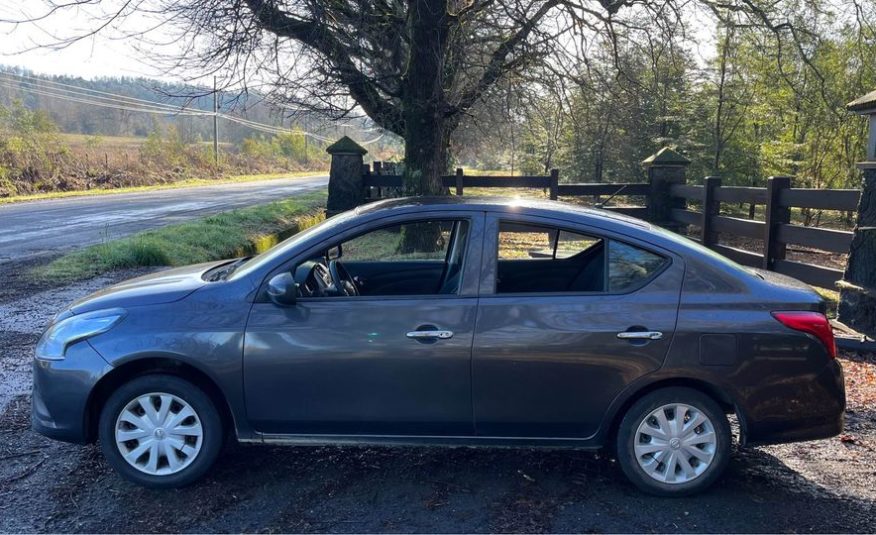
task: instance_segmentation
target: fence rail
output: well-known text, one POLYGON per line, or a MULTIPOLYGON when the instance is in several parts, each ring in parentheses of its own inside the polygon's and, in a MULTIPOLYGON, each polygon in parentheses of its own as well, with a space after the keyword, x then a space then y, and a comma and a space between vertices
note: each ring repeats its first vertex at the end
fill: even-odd
POLYGON ((700 204, 700 212, 689 207, 672 209, 671 219, 680 224, 699 227, 699 242, 744 265, 772 270, 794 277, 815 286, 833 289, 844 273, 840 270, 786 259, 786 246, 794 244, 832 253, 847 253, 852 242, 853 232, 804 226, 790 223, 790 212, 792 208, 845 211, 856 210, 860 197, 860 190, 832 190, 792 188, 789 177, 771 177, 766 188, 721 186, 720 178, 705 178, 704 185, 674 184, 670 189, 671 196, 700 204), (764 221, 736 218, 720 214, 720 203, 739 203, 765 206, 764 221), (717 243, 719 233, 761 240, 764 248, 760 254, 717 243))
MULTIPOLYGON (((557 169, 544 176, 466 176, 461 168, 455 174, 441 177, 443 185, 457 195, 463 195, 468 188, 529 188, 547 190, 550 198, 589 197, 604 203, 623 198, 634 198, 639 205, 604 206, 609 210, 641 218, 651 218, 663 206, 665 215, 656 222, 699 228, 698 240, 703 244, 743 265, 777 271, 816 286, 833 289, 844 273, 840 270, 786 259, 787 245, 799 245, 831 253, 848 253, 852 240, 853 232, 795 225, 791 221, 791 209, 802 208, 821 210, 853 211, 857 209, 861 194, 860 190, 832 190, 792 188, 790 177, 770 177, 766 187, 723 186, 718 177, 707 177, 702 185, 670 183, 664 197, 653 182, 635 183, 588 183, 560 184, 557 169), (747 219, 721 214, 721 203, 760 205, 765 207, 763 220, 747 219), (759 240, 764 244, 760 253, 718 243, 721 234, 759 240)), ((366 199, 381 198, 388 188, 403 188, 403 176, 391 173, 393 167, 375 162, 373 168, 365 168, 363 175, 366 199)))
MULTIPOLYGON (((442 185, 458 195, 464 195, 466 188, 529 188, 547 190, 551 199, 555 200, 561 197, 581 197, 590 196, 595 197, 608 196, 607 202, 617 197, 648 197, 651 186, 647 183, 587 183, 559 184, 559 170, 552 170, 549 176, 499 176, 465 175, 462 169, 457 169, 455 175, 442 176, 442 185)), ((403 176, 395 174, 382 174, 386 167, 376 164, 373 171, 369 170, 362 178, 366 191, 366 199, 382 198, 385 188, 403 188, 403 176)), ((605 209, 641 218, 647 215, 647 206, 604 206, 605 209)))

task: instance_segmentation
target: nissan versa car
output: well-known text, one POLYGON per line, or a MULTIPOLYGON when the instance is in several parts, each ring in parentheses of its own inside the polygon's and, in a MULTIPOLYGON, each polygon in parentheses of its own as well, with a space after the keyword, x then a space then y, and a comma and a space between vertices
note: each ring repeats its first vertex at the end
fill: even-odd
POLYGON ((832 333, 819 296, 806 285, 772 273, 743 268, 685 238, 615 213, 544 201, 453 197, 392 200, 374 203, 331 218, 254 257, 169 270, 121 283, 72 304, 55 317, 36 347, 32 426, 49 437, 72 442, 99 441, 109 463, 125 478, 149 487, 176 487, 196 481, 216 460, 228 435, 250 443, 535 446, 611 449, 627 477, 645 492, 683 496, 713 484, 728 463, 732 436, 728 415, 736 415, 742 444, 767 444, 831 437, 842 430, 845 399, 843 380, 832 333))

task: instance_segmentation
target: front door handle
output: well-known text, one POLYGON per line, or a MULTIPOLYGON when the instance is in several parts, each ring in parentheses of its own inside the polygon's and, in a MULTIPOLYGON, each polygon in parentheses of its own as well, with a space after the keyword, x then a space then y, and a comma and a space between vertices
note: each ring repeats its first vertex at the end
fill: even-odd
POLYGON ((660 340, 663 336, 663 332, 653 331, 626 331, 617 333, 617 339, 634 340, 660 340))
POLYGON ((405 333, 408 338, 421 340, 426 339, 448 339, 452 338, 454 333, 448 330, 418 330, 405 333))

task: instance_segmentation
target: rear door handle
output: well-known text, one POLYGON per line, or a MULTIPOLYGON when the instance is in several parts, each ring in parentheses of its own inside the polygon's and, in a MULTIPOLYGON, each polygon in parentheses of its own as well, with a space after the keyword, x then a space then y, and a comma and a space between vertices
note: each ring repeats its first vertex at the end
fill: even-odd
POLYGON ((663 336, 663 332, 653 331, 626 331, 617 333, 617 339, 634 340, 660 340, 663 336))
POLYGON ((411 331, 406 333, 406 337, 413 339, 449 339, 453 337, 454 333, 448 330, 419 330, 417 331, 411 331))

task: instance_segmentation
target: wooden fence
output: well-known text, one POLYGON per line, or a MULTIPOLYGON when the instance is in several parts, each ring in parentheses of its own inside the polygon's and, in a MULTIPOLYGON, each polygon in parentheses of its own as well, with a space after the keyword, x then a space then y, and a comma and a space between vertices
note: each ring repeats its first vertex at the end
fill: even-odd
MULTIPOLYGON (((544 190, 550 199, 556 200, 562 197, 606 197, 597 202, 605 203, 612 202, 629 197, 641 197, 647 200, 650 194, 650 183, 589 183, 561 184, 558 170, 552 169, 550 175, 540 176, 481 176, 465 175, 463 169, 457 169, 455 174, 442 177, 443 185, 456 195, 463 195, 466 188, 529 188, 544 190)), ((383 174, 384 166, 379 162, 374 162, 374 169, 364 174, 363 181, 366 190, 365 195, 368 200, 383 198, 387 188, 400 190, 403 186, 403 176, 394 174, 383 174)), ((605 209, 645 219, 648 210, 647 206, 610 206, 604 205, 605 209)))
MULTIPOLYGON (((444 186, 457 195, 463 195, 467 188, 531 188, 544 190, 554 200, 566 197, 593 197, 596 205, 617 212, 645 219, 654 219, 654 214, 668 214, 668 222, 664 216, 655 224, 698 227, 700 233, 694 239, 741 264, 783 273, 818 287, 833 289, 843 276, 842 270, 786 259, 786 245, 794 244, 832 253, 849 253, 853 232, 804 226, 791 223, 791 208, 807 208, 819 210, 856 211, 861 194, 860 190, 835 190, 791 188, 791 177, 770 177, 766 187, 722 186, 719 178, 707 177, 702 185, 670 184, 668 206, 650 206, 664 198, 652 183, 588 183, 560 184, 558 170, 552 170, 548 176, 466 176, 461 168, 455 174, 442 177, 444 186), (721 203, 765 205, 763 221, 721 215, 721 203), (720 234, 761 240, 763 244, 760 254, 719 243, 720 234), (606 203, 629 197, 644 199, 645 206, 630 206, 628 201, 621 206, 605 206, 606 203), (694 211, 688 202, 699 203, 701 211, 694 211)), ((375 162, 373 168, 365 168, 363 179, 366 199, 372 200, 383 196, 389 187, 398 192, 403 186, 403 176, 383 173, 392 169, 375 162)))
POLYGON ((767 269, 788 275, 815 286, 836 289, 835 283, 844 276, 841 270, 786 259, 786 245, 794 244, 834 253, 848 253, 853 236, 852 232, 791 224, 791 208, 806 208, 822 210, 856 211, 861 194, 860 190, 838 190, 791 188, 791 177, 770 177, 766 187, 723 187, 719 178, 708 177, 704 181, 704 185, 672 185, 671 194, 675 197, 700 203, 702 211, 674 208, 671 213, 674 222, 699 227, 699 242, 743 265, 767 269), (764 222, 720 215, 720 203, 747 203, 765 206, 764 222), (760 254, 717 243, 719 234, 727 234, 760 240, 764 243, 760 254))

